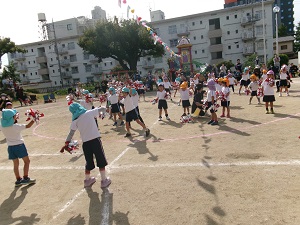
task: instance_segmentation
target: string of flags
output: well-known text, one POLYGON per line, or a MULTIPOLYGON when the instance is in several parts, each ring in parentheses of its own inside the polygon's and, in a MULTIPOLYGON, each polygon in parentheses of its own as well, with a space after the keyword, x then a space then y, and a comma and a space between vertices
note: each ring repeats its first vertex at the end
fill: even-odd
MULTIPOLYGON (((180 57, 182 56, 177 54, 156 34, 155 30, 150 27, 144 22, 141 23, 142 17, 140 17, 136 15, 136 20, 137 24, 140 24, 147 29, 147 30, 151 36, 153 40, 155 45, 158 43, 164 46, 165 50, 166 50, 170 53, 171 57, 180 57)), ((128 4, 127 9, 127 20, 129 17, 129 13, 130 11, 133 15, 135 13, 135 9, 132 9, 128 4)), ((118 0, 118 6, 121 8, 123 2, 124 5, 127 4, 127 0, 118 0)))

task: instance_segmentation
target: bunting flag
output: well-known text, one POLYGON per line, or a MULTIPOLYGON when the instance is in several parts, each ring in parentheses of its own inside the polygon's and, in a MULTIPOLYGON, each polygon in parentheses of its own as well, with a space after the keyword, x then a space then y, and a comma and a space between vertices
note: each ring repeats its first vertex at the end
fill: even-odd
POLYGON ((121 9, 121 0, 118 0, 118 5, 121 9))
POLYGON ((130 9, 131 9, 129 5, 127 7, 127 19, 129 19, 129 15, 130 9))

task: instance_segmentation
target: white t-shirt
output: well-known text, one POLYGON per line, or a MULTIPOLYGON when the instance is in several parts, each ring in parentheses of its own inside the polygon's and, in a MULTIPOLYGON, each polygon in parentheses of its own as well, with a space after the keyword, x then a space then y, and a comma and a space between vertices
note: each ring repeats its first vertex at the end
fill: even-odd
POLYGON ((82 99, 78 100, 79 104, 83 106, 84 108, 88 110, 92 109, 93 103, 91 102, 86 102, 86 100, 85 99, 82 99))
POLYGON ((261 79, 263 82, 266 78, 267 80, 268 75, 267 74, 263 74, 261 78, 261 79))
POLYGON ((264 81, 263 80, 262 85, 264 91, 264 95, 268 95, 266 96, 270 95, 274 95, 274 88, 270 86, 268 82, 264 81))
POLYGON ((254 81, 253 83, 253 81, 249 84, 248 88, 249 87, 251 91, 257 91, 259 87, 259 86, 258 82, 254 81))
POLYGON ((161 91, 163 92, 157 91, 157 96, 159 101, 160 100, 165 99, 166 91, 165 90, 161 91))
POLYGON ((235 83, 235 78, 231 77, 228 77, 229 83, 229 85, 234 85, 235 83))
POLYGON ((110 95, 108 98, 108 101, 112 104, 117 104, 118 102, 118 95, 116 94, 112 94, 114 95, 110 95))
POLYGON ((227 87, 223 86, 222 89, 222 91, 221 91, 224 95, 226 99, 226 101, 230 101, 230 91, 229 87, 227 87))
POLYGON ((217 83, 215 84, 216 90, 216 91, 221 92, 222 90, 222 86, 217 83))
POLYGON ((1 125, 1 129, 6 139, 7 144, 8 146, 12 146, 22 144, 24 143, 24 140, 21 134, 21 131, 26 129, 26 125, 24 124, 13 124, 12 126, 8 127, 2 127, 1 125))
POLYGON ((122 104, 123 102, 125 109, 125 113, 132 111, 132 110, 136 108, 134 107, 132 99, 130 96, 131 95, 127 95, 125 99, 124 97, 121 101, 122 104))
POLYGON ((189 100, 189 90, 187 89, 185 90, 179 89, 179 92, 182 100, 189 100))
POLYGON ((250 76, 248 72, 248 74, 244 74, 243 72, 241 80, 245 80, 246 81, 250 79, 250 76))
POLYGON ((199 84, 199 79, 198 78, 191 80, 193 81, 195 85, 199 84))
POLYGON ((133 104, 135 108, 138 107, 139 97, 139 96, 140 95, 136 94, 131 96, 133 104))
POLYGON ((207 96, 207 102, 212 102, 212 98, 213 96, 215 101, 216 99, 216 95, 215 91, 209 90, 208 89, 207 96))
MULTIPOLYGON (((98 108, 94 108, 96 109, 88 110, 83 114, 79 116, 76 120, 72 121, 70 129, 73 130, 79 130, 82 141, 85 142, 92 140, 96 138, 100 137, 100 133, 96 125, 94 117, 98 117, 99 113, 98 108)), ((104 109, 101 111, 105 112, 106 110, 107 109, 103 107, 100 109, 104 109)))
POLYGON ((164 88, 170 89, 171 85, 172 84, 168 81, 169 82, 163 82, 164 86, 164 88))
POLYGON ((285 73, 280 73, 280 80, 286 80, 288 75, 285 73))

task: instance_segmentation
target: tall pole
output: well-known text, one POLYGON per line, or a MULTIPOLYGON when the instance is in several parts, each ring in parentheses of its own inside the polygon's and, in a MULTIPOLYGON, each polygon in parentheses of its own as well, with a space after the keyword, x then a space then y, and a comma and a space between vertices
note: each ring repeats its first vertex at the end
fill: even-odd
POLYGON ((278 13, 275 13, 275 18, 276 22, 275 20, 276 26, 276 54, 278 57, 279 53, 278 40, 278 13))
POLYGON ((52 18, 52 23, 54 38, 54 44, 55 52, 57 57, 59 70, 60 77, 62 86, 63 88, 63 79, 61 69, 61 64, 58 51, 57 41, 55 29, 53 20, 52 18))
POLYGON ((264 4, 264 0, 262 0, 262 9, 263 25, 263 40, 264 56, 264 61, 265 65, 267 64, 266 51, 266 44, 265 29, 265 15, 264 4))

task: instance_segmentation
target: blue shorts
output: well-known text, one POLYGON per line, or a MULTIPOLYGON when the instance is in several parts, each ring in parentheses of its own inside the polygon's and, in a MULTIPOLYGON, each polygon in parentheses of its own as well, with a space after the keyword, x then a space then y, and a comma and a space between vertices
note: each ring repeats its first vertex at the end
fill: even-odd
POLYGON ((20 145, 8 146, 8 156, 10 160, 13 160, 19 158, 23 158, 29 155, 28 154, 28 153, 26 148, 24 144, 18 144, 20 145))

